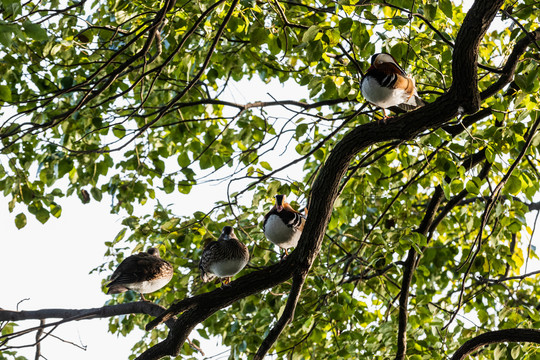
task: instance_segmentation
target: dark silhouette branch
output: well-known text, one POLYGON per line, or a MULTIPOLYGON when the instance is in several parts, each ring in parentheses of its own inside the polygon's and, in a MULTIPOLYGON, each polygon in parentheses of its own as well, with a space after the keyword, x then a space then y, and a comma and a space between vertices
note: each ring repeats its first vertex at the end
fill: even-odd
POLYGON ((536 29, 535 31, 528 33, 517 42, 509 56, 500 76, 498 80, 480 93, 480 98, 484 100, 492 96, 501 90, 513 80, 515 71, 520 58, 526 50, 532 43, 536 44, 537 41, 540 40, 540 29, 536 29))
POLYGON ((253 360, 263 360, 268 351, 277 340, 279 336, 285 327, 287 325, 292 321, 298 301, 300 297, 302 289, 307 273, 302 274, 298 273, 293 276, 292 287, 284 310, 280 318, 263 341, 262 342, 257 352, 253 358, 253 360))
POLYGON ((78 318, 83 319, 101 318, 129 314, 145 314, 155 316, 163 312, 163 307, 154 303, 146 301, 135 302, 88 309, 45 309, 30 311, 13 311, 0 309, 0 321, 10 321, 33 320, 56 318, 78 318))
POLYGON ((464 360, 468 355, 485 346, 491 344, 511 342, 530 342, 540 344, 540 330, 515 328, 517 329, 507 329, 496 331, 487 332, 471 339, 464 343, 454 354, 450 360, 464 360))

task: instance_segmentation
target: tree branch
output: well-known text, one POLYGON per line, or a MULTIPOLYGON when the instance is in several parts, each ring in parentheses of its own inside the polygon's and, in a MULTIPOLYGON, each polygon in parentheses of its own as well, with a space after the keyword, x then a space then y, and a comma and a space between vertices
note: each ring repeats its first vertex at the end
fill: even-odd
MULTIPOLYGON (((398 341, 397 346, 396 360, 402 360, 405 358, 407 346, 406 330, 408 321, 408 305, 409 293, 412 280, 416 265, 416 251, 414 247, 411 247, 404 265, 404 270, 399 300, 398 331, 397 337, 398 341)), ((419 227, 416 232, 425 236, 434 220, 436 214, 441 202, 444 197, 444 193, 441 186, 437 186, 426 210, 426 213, 419 227)))
POLYGON ((531 43, 536 43, 536 41, 540 40, 540 28, 527 34, 517 42, 508 58, 501 75, 497 81, 491 85, 480 94, 480 98, 484 100, 492 96, 496 93, 501 90, 509 83, 513 80, 514 75, 519 59, 523 54, 531 43))
MULTIPOLYGON (((104 318, 121 315, 132 314, 144 314, 156 316, 164 312, 164 308, 154 303, 146 301, 135 302, 108 306, 99 308, 81 309, 44 309, 32 311, 15 311, 0 309, 0 321, 39 320, 53 318, 70 319, 70 321, 79 320, 84 320, 98 318, 104 318)), ((172 321, 169 326, 175 321, 172 321)))
POLYGON ((293 281, 291 290, 284 310, 280 318, 268 334, 261 344, 257 352, 253 358, 253 360, 263 360, 269 350, 276 341, 286 325, 288 325, 293 319, 297 303, 300 297, 302 289, 307 273, 301 274, 298 273, 293 276, 293 281))
POLYGON ((506 329, 497 331, 487 332, 465 342, 454 354, 450 360, 462 360, 475 351, 480 348, 490 344, 510 342, 530 342, 540 344, 540 330, 515 328, 517 329, 506 329))

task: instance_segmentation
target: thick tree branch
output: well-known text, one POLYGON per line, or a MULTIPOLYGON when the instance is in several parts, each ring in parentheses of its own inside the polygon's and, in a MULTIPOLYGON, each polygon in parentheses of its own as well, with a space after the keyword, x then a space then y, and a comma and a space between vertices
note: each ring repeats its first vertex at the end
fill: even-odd
POLYGON ((510 329, 488 332, 475 337, 472 339, 464 343, 454 354, 450 360, 463 360, 470 354, 484 346, 497 343, 516 342, 530 342, 540 344, 540 330, 530 329, 523 329, 518 328, 514 329, 510 329))
POLYGON ((495 1, 475 1, 465 18, 456 38, 452 61, 453 83, 448 92, 453 94, 465 112, 470 114, 477 112, 480 107, 480 95, 478 91, 477 63, 478 55, 478 46, 486 31, 504 2, 503 0, 495 1))

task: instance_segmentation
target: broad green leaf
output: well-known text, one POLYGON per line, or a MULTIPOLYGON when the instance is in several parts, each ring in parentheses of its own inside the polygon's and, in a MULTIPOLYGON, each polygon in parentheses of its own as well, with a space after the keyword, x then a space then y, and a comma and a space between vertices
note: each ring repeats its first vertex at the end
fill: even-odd
POLYGON ((12 94, 10 88, 6 85, 0 85, 0 101, 11 101, 12 99, 12 94))
POLYGON ((20 229, 26 226, 27 222, 26 215, 23 213, 19 213, 15 218, 15 224, 18 229, 20 229))
POLYGON ((46 30, 42 28, 39 24, 34 24, 30 22, 27 21, 23 23, 24 32, 31 38, 38 41, 43 41, 48 39, 48 36, 46 30))
POLYGON ((305 31, 302 38, 302 42, 304 42, 306 43, 311 41, 314 40, 320 29, 318 25, 312 25, 310 28, 305 31))

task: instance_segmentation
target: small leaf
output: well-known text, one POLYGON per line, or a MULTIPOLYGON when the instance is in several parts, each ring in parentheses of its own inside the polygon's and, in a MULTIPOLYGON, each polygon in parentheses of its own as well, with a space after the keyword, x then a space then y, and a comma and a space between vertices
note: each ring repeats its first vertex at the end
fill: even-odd
POLYGON ((116 243, 123 239, 126 233, 127 229, 128 228, 123 228, 116 236, 113 242, 114 243, 116 243))
POLYGON ((257 47, 258 47, 263 44, 267 41, 268 35, 267 31, 264 28, 260 27, 256 27, 258 28, 254 28, 250 35, 250 41, 252 46, 257 47))
POLYGON ((41 222, 43 224, 47 222, 50 216, 50 215, 49 211, 44 208, 39 208, 36 213, 35 215, 37 220, 41 222))
POLYGON ((472 180, 471 180, 466 183, 466 190, 472 195, 476 195, 479 193, 479 189, 476 183, 472 180))
POLYGON ((318 25, 312 25, 311 27, 307 29, 303 36, 302 41, 302 42, 306 42, 306 43, 311 41, 314 40, 320 29, 318 25))
POLYGON ((101 201, 102 197, 102 193, 98 188, 94 187, 90 190, 91 195, 93 196, 96 201, 101 201))
POLYGON ((180 221, 180 219, 178 218, 172 218, 164 223, 160 228, 164 231, 171 231, 180 221))
POLYGON ((187 153, 188 152, 184 152, 180 154, 177 159, 178 164, 183 168, 189 166, 191 163, 191 161, 187 153))
POLYGON ((167 177, 163 179, 163 186, 165 193, 169 194, 173 192, 176 184, 175 183, 171 178, 167 177))
POLYGON ((11 101, 12 99, 12 94, 9 86, 5 85, 0 85, 0 101, 11 101))
POLYGON ((189 194, 192 188, 192 185, 188 184, 179 184, 178 187, 179 192, 185 194, 189 194))
POLYGON ((522 186, 521 181, 519 177, 514 175, 511 175, 506 184, 505 189, 508 192, 513 195, 517 195, 520 191, 522 186))
POLYGON ((347 32, 351 29, 353 22, 354 21, 350 18, 344 18, 339 21, 339 30, 341 34, 343 34, 347 32))
POLYGON ((511 351, 511 357, 514 359, 518 359, 520 352, 520 347, 521 346, 517 345, 513 347, 511 351))
POLYGON ((452 4, 450 0, 439 0, 439 7, 444 14, 449 18, 452 19, 453 15, 453 13, 452 4))
POLYGON ((51 204, 50 209, 51 209, 50 212, 55 218, 59 218, 61 216, 62 210, 61 206, 56 204, 51 204))
POLYGON ((125 135, 126 131, 124 127, 125 126, 119 125, 115 125, 113 128, 113 134, 118 138, 123 138, 125 135))
POLYGON ((269 171, 272 171, 272 168, 269 163, 265 161, 261 161, 260 164, 263 168, 269 171))
POLYGON ((19 213, 15 218, 15 224, 18 229, 20 229, 27 225, 27 219, 25 214, 23 213, 19 213))

